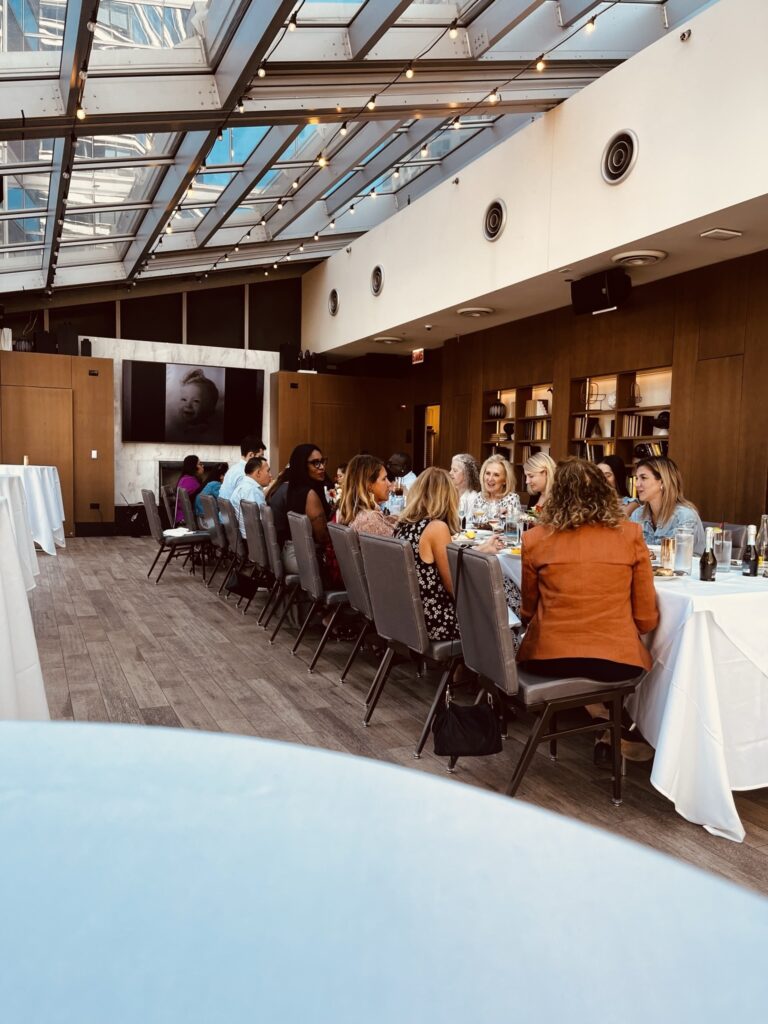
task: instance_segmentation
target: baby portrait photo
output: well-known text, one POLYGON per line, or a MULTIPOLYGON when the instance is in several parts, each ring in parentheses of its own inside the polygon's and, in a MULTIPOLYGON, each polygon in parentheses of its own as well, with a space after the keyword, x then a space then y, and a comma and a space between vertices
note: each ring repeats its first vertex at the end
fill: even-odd
POLYGON ((221 443, 223 436, 223 418, 225 387, 225 367, 207 367, 184 364, 170 364, 166 366, 165 441, 174 442, 221 443))

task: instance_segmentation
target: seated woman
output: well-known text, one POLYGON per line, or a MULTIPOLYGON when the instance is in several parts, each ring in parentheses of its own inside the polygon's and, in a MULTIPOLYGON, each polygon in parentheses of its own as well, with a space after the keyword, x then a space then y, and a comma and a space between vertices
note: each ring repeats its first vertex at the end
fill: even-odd
POLYGON ((485 524, 506 516, 519 514, 521 510, 519 498, 516 493, 516 481, 513 466, 503 455, 495 454, 485 460, 480 470, 481 494, 475 500, 471 507, 471 513, 476 524, 485 524))
POLYGON ((538 516, 542 510, 551 493, 556 467, 555 461, 545 452, 538 452, 531 456, 523 465, 526 487, 531 499, 528 508, 529 513, 538 516))
POLYGON ((630 516, 632 522, 640 524, 646 544, 659 544, 662 538, 673 537, 678 528, 688 525, 693 528, 694 540, 693 548, 695 554, 702 554, 705 544, 705 535, 702 523, 695 506, 684 498, 682 477, 675 461, 665 457, 654 457, 637 462, 635 474, 637 497, 642 504, 630 516))
MULTIPOLYGON (((452 598, 453 587, 448 564, 447 547, 459 527, 457 493, 446 470, 432 466, 421 473, 410 489, 406 505, 393 534, 409 542, 413 550, 428 636, 430 640, 451 640, 458 638, 458 627, 452 598)), ((479 546, 479 550, 497 552, 502 546, 501 540, 495 537, 479 546)))
MULTIPOLYGON (((184 458, 182 472, 177 482, 177 491, 182 488, 188 492, 193 503, 201 489, 204 466, 197 455, 190 455, 184 458)), ((175 511, 175 523, 180 524, 184 522, 183 506, 177 492, 175 511)))
MULTIPOLYGON (((557 466, 550 496, 540 515, 540 524, 524 533, 522 545, 522 621, 530 624, 517 656, 524 669, 539 675, 554 677, 581 676, 605 682, 624 681, 651 667, 651 657, 639 637, 655 628, 659 620, 651 565, 639 525, 626 520, 618 496, 595 464, 579 459, 568 459, 557 466)), ((644 743, 621 749, 625 756, 645 759, 650 751, 644 743)), ((593 717, 608 717, 602 705, 594 705, 593 717)))
POLYGON ((459 495, 458 512, 460 519, 467 520, 471 512, 476 499, 480 496, 481 487, 479 469, 476 461, 469 453, 460 453, 452 457, 449 473, 459 495))
POLYGON ((633 511, 638 508, 640 503, 630 496, 627 483, 626 468, 622 459, 614 453, 603 457, 598 464, 598 467, 605 477, 608 483, 617 491, 626 515, 630 516, 633 511))
POLYGON ((204 514, 203 508, 200 499, 202 495, 211 495, 216 498, 218 498, 222 483, 225 475, 229 467, 227 463, 218 463, 210 469, 204 476, 202 489, 198 493, 194 501, 194 510, 196 515, 200 516, 204 514))
MULTIPOLYGON (((282 558, 286 573, 298 573, 293 543, 288 529, 287 512, 294 512, 305 515, 309 518, 315 542, 322 556, 321 560, 324 570, 324 582, 327 587, 337 586, 340 582, 340 576, 332 554, 333 550, 327 528, 331 510, 325 495, 324 484, 327 460, 315 444, 302 444, 293 449, 285 475, 287 486, 285 493, 286 530, 288 530, 282 546, 282 558)), ((274 510, 272 499, 269 503, 274 510)))
POLYGON ((384 514, 379 505, 386 502, 389 494, 389 484, 386 468, 382 460, 370 455, 356 455, 349 463, 346 468, 341 500, 337 514, 337 521, 359 532, 375 534, 382 536, 392 536, 397 521, 395 517, 384 514))

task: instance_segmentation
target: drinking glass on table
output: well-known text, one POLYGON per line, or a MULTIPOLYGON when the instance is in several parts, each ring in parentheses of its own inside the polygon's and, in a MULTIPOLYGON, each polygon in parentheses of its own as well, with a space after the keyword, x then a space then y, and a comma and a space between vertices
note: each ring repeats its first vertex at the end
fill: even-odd
POLYGON ((691 575, 693 556, 694 534, 694 529, 692 525, 685 524, 675 530, 675 550, 674 571, 681 572, 686 575, 691 575))
POLYGON ((732 533, 728 530, 723 530, 714 534, 713 543, 713 552, 717 561, 717 571, 729 572, 731 567, 732 549, 732 533))
POLYGON ((668 570, 674 570, 675 566, 675 537, 666 537, 661 539, 659 556, 661 568, 668 570))
POLYGON ((503 531, 505 544, 509 547, 517 547, 520 543, 520 524, 516 515, 507 515, 503 521, 503 531))

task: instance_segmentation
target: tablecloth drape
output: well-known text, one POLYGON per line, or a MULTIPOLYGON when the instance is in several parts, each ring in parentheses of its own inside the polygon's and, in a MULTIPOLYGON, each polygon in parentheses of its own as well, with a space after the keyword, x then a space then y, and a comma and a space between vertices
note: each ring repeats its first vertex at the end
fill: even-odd
POLYGON ((17 476, 22 479, 26 492, 28 512, 34 540, 48 555, 56 555, 56 547, 65 547, 64 522, 65 517, 58 469, 53 466, 0 465, 0 476, 17 476))

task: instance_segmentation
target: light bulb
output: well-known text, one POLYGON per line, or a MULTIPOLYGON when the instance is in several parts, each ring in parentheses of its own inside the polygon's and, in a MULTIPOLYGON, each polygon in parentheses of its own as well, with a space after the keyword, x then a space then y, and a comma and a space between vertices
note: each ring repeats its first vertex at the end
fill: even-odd
POLYGON ((234 250, 235 253, 239 252, 239 245, 235 245, 234 250))
POLYGON ((76 111, 76 116, 78 120, 84 120, 86 116, 86 113, 83 107, 79 105, 76 111))
POLYGON ((451 24, 449 30, 449 36, 452 40, 457 38, 458 32, 457 19, 454 19, 451 24))
POLYGON ((229 261, 229 257, 228 254, 225 254, 224 257, 224 261, 227 262, 229 261))
POLYGON ((355 208, 353 204, 349 209, 348 213, 349 212, 353 216, 355 212, 355 208))
POLYGON ((299 184, 298 180, 294 180, 292 183, 293 190, 294 189, 298 189, 299 185, 299 184))
POLYGON ((299 247, 299 251, 302 252, 304 251, 304 245, 302 242, 299 247))
POLYGON ((536 69, 539 73, 546 69, 546 66, 543 55, 537 60, 536 69))
POLYGON ((399 178, 400 174, 400 170, 396 167, 393 172, 393 176, 395 179, 399 178))
POLYGON ((452 123, 451 127, 455 130, 458 130, 460 127, 460 121, 457 117, 452 123))
POLYGON ((318 233, 314 233, 313 238, 313 239, 316 243, 319 239, 319 235, 318 233))
POLYGON ((264 227, 265 225, 266 227, 266 220, 263 216, 260 221, 260 226, 264 227))
POLYGON ((331 221, 329 225, 330 229, 335 229, 336 224, 335 223, 335 219, 331 221))
POLYGON ((322 153, 317 160, 317 164, 322 168, 327 166, 328 162, 326 157, 322 153))
POLYGON ((173 229, 172 228, 172 224, 171 226, 170 222, 166 225, 165 232, 167 234, 171 234, 173 229))
POLYGON ((292 32, 296 30, 297 26, 297 13, 295 12, 289 17, 288 27, 288 31, 292 32))
POLYGON ((420 154, 422 158, 427 158, 429 154, 428 146, 425 144, 421 147, 420 154))
POLYGON ((265 270, 264 272, 264 276, 267 277, 269 276, 269 274, 268 270, 265 270))
POLYGON ((266 75, 266 69, 263 63, 258 66, 257 72, 257 76, 263 79, 266 75))
POLYGON ((291 254, 289 253, 285 255, 285 259, 289 261, 290 261, 291 257, 291 254))
POLYGON ((273 269, 275 269, 275 271, 278 267, 278 265, 275 261, 275 263, 273 263, 273 269))
POLYGON ((594 16, 592 16, 587 23, 585 27, 586 34, 590 34, 595 31, 596 24, 596 20, 594 16))
POLYGON ((494 89, 492 93, 488 97, 488 102, 492 104, 499 102, 500 98, 499 94, 498 89, 494 89))
POLYGON ((373 94, 369 100, 366 105, 369 110, 372 111, 376 108, 376 94, 373 94))
POLYGON ((414 76, 414 70, 412 64, 409 64, 405 72, 405 77, 411 80, 414 76))
POLYGON ((282 201, 278 201, 277 205, 277 209, 280 210, 284 209, 283 208, 283 204, 282 201))
POLYGON ((348 129, 347 122, 345 122, 341 125, 340 130, 340 135, 342 136, 346 136, 348 129))
POLYGON ((244 113, 245 108, 243 99, 240 99, 237 106, 238 111, 240 114, 244 113))

